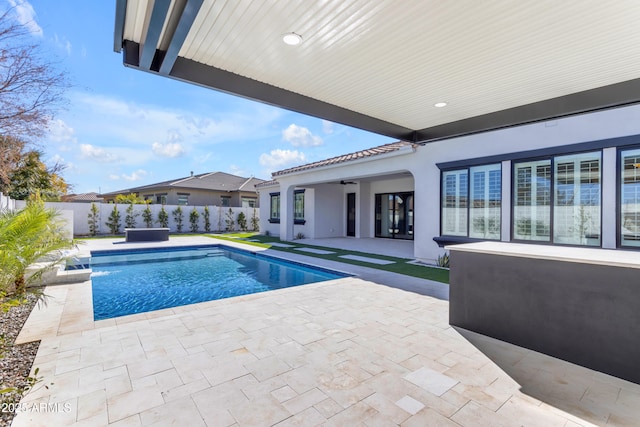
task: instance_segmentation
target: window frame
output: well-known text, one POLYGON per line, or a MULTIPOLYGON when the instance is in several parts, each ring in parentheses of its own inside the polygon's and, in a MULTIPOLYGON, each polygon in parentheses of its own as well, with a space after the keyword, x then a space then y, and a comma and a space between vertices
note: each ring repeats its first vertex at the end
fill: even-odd
POLYGON ((188 206, 188 198, 189 200, 190 193, 177 193, 177 205, 182 206, 188 206), (181 203, 181 198, 185 198, 184 203, 181 203))
POLYGON ((616 226, 616 248, 623 250, 632 250, 636 251, 640 250, 640 246, 623 245, 622 232, 622 210, 623 198, 624 196, 622 191, 624 164, 622 160, 622 153, 625 151, 629 151, 640 150, 640 144, 624 146, 616 147, 616 205, 616 218, 615 222, 616 226))
MULTIPOLYGON (((511 186, 511 199, 510 214, 511 218, 510 225, 511 242, 518 243, 546 245, 553 245, 570 247, 593 248, 602 248, 603 242, 603 207, 602 203, 603 191, 603 167, 604 157, 602 148, 596 148, 596 149, 566 152, 552 152, 547 155, 541 156, 523 158, 519 158, 511 160, 511 172, 510 176, 511 186), (564 157, 576 156, 599 153, 599 207, 600 211, 599 218, 599 245, 593 245, 556 242, 555 235, 556 186, 556 171, 557 163, 556 159, 564 157), (549 240, 516 239, 514 231, 515 225, 516 191, 515 179, 516 165, 520 163, 543 161, 550 161, 550 187, 549 192, 550 196, 549 203, 549 240)), ((574 182, 581 186, 580 177, 573 176, 574 182)), ((580 204, 574 206, 580 206, 580 204)))
POLYGON ((221 195, 220 197, 221 207, 231 207, 231 196, 227 196, 221 195))
POLYGON ((440 236, 435 241, 468 241, 472 242, 479 241, 501 241, 502 237, 502 225, 503 221, 502 208, 503 199, 502 188, 502 162, 489 162, 491 163, 473 164, 443 169, 440 172, 440 198, 439 202, 440 208, 440 236), (498 166, 495 170, 499 170, 500 182, 500 201, 499 216, 500 224, 498 227, 498 238, 478 237, 470 237, 471 231, 471 209, 473 204, 471 182, 471 175, 474 169, 486 168, 491 166, 498 166), (466 213, 466 232, 464 235, 458 234, 446 234, 444 227, 445 218, 443 214, 443 205, 445 192, 444 183, 444 177, 446 173, 455 172, 462 172, 463 170, 466 174, 466 206, 458 209, 465 209, 466 213))
POLYGON ((280 213, 281 209, 280 196, 280 192, 269 193, 270 200, 269 207, 269 220, 267 220, 271 223, 280 223, 280 213), (277 217, 274 216, 274 213, 273 206, 274 208, 273 199, 277 197, 277 217))
POLYGON ((293 210, 293 214, 294 224, 299 225, 303 225, 307 222, 304 217, 305 215, 305 189, 300 189, 298 190, 294 190, 293 205, 294 203, 293 210), (298 213, 297 207, 298 197, 301 196, 301 216, 296 217, 298 213))

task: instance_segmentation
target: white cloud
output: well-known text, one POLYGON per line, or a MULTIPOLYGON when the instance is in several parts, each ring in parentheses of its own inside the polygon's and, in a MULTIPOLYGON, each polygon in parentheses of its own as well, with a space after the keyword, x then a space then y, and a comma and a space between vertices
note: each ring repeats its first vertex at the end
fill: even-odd
POLYGON ((147 171, 142 169, 139 169, 135 171, 128 175, 124 173, 120 175, 116 174, 109 174, 108 176, 110 180, 115 180, 113 181, 120 180, 133 181, 137 181, 147 176, 148 172, 147 171))
POLYGON ((107 163, 114 162, 120 160, 119 156, 108 152, 102 148, 94 146, 90 144, 80 144, 80 158, 90 160, 94 160, 107 163))
POLYGON ((292 123, 289 127, 282 131, 282 139, 290 143, 294 146, 301 146, 305 147, 310 146, 318 146, 323 144, 323 141, 321 137, 312 134, 312 132, 307 128, 298 126, 292 123))
POLYGON ((28 1, 24 0, 9 0, 9 3, 15 11, 16 17, 19 23, 27 28, 31 34, 38 36, 43 36, 43 30, 38 24, 35 19, 36 14, 34 8, 28 1))
POLYGON ((141 179, 147 175, 147 171, 146 171, 142 169, 138 169, 130 174, 131 175, 121 174, 122 178, 128 181, 137 181, 141 179))
POLYGON ((328 134, 332 134, 334 130, 333 128, 334 124, 335 123, 326 120, 322 120, 322 125, 323 133, 328 134))
POLYGON ((162 157, 175 158, 181 156, 185 153, 185 149, 181 144, 168 142, 170 143, 162 144, 155 141, 152 145, 152 151, 158 156, 162 157))
POLYGON ((64 151, 68 151, 70 148, 66 145, 70 143, 73 144, 77 143, 77 139, 75 135, 75 130, 65 122, 60 119, 54 119, 49 124, 49 139, 53 142, 58 143, 62 145, 61 149, 64 151))
POLYGON ((250 173, 238 166, 234 164, 230 164, 228 168, 228 173, 239 176, 246 177, 248 177, 252 174, 250 173))
POLYGON ((306 157, 303 153, 296 150, 288 150, 274 149, 269 154, 265 153, 261 154, 259 160, 260 164, 267 167, 274 168, 297 163, 301 163, 306 161, 306 157))
POLYGON ((59 37, 57 33, 55 34, 54 35, 54 42, 58 49, 62 50, 66 52, 67 56, 71 56, 72 52, 72 45, 70 41, 64 37, 59 37))

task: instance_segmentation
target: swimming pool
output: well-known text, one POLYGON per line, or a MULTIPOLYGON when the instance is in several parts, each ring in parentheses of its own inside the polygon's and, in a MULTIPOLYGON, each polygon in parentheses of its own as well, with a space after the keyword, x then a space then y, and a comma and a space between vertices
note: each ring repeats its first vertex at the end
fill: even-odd
POLYGON ((284 288, 345 277, 347 274, 303 265, 245 251, 217 246, 194 247, 148 250, 114 251, 98 251, 91 254, 94 319, 99 320, 183 305, 284 288))

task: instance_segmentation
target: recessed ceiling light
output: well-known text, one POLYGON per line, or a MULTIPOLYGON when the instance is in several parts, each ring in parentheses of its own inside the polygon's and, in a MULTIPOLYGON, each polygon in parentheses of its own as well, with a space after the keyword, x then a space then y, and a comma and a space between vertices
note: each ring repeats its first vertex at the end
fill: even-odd
POLYGON ((302 36, 294 32, 293 32, 288 33, 283 35, 283 40, 287 45, 291 45, 294 46, 300 44, 302 40, 302 36))
POLYGON ((445 102, 439 102, 434 104, 434 107, 439 108, 441 108, 447 106, 447 103, 445 102))

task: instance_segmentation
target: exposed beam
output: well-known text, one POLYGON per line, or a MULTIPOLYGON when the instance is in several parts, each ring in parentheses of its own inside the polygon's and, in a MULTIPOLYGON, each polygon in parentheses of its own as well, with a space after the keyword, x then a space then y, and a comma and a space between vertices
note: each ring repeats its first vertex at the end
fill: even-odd
POLYGON ((177 27, 176 27, 159 69, 159 74, 168 75, 173 67, 184 42, 193 23, 202 5, 204 0, 188 0, 182 11, 177 27))
POLYGON ((116 3, 115 24, 114 29, 114 51, 118 53, 122 50, 123 43, 124 25, 125 21, 126 13, 127 0, 117 0, 116 3))
POLYGON ((143 30, 141 46, 140 52, 139 67, 143 69, 149 70, 153 61, 158 43, 168 12, 172 0, 154 0, 149 3, 149 8, 145 17, 145 25, 143 30))

